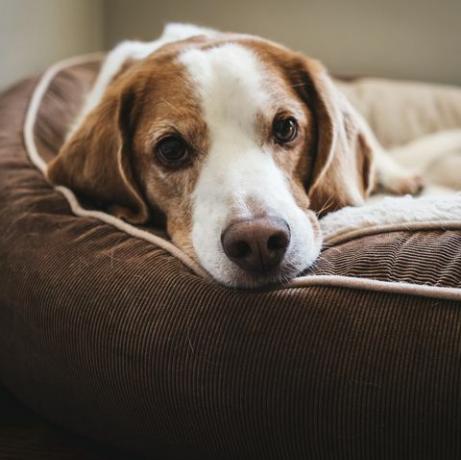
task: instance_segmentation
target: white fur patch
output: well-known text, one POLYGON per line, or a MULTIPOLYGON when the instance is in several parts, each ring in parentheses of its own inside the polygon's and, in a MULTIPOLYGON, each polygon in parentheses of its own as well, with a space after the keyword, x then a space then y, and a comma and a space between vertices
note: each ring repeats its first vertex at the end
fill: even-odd
POLYGON ((221 243, 221 234, 232 219, 253 217, 248 203, 256 204, 268 214, 282 218, 288 223, 291 233, 290 245, 282 263, 280 278, 292 277, 314 262, 320 251, 320 240, 316 238, 308 216, 297 206, 284 173, 277 167, 270 152, 266 151, 256 129, 257 116, 271 109, 270 93, 265 88, 266 81, 264 66, 250 50, 236 44, 227 44, 207 50, 191 49, 186 51, 179 57, 197 88, 210 138, 210 147, 193 194, 193 218, 192 239, 194 248, 201 263, 214 277, 229 285, 246 283, 245 277, 241 269, 225 256, 221 243))

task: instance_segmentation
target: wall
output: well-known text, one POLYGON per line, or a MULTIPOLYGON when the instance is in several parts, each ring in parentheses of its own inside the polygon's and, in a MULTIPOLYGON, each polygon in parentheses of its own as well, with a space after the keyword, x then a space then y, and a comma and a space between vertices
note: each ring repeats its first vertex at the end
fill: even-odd
POLYGON ((152 39, 160 34, 164 23, 171 21, 187 21, 215 27, 220 29, 253 33, 268 37, 323 60, 334 73, 344 75, 374 75, 461 84, 461 28, 459 24, 461 17, 461 0, 318 0, 79 0, 0 0, 0 89, 18 79, 41 70, 51 63, 67 56, 108 48, 118 41, 127 38, 152 39))
POLYGON ((353 75, 362 74, 395 77, 461 84, 461 0, 451 0, 270 0, 105 0, 106 42, 110 46, 124 37, 135 37, 150 39, 160 33, 164 23, 168 21, 189 21, 227 30, 255 33, 273 39, 317 57, 324 61, 335 73, 353 75))
POLYGON ((104 48, 103 17, 103 0, 0 0, 0 88, 4 88, 16 80, 40 71, 51 63, 63 58, 77 54, 100 50, 104 48))

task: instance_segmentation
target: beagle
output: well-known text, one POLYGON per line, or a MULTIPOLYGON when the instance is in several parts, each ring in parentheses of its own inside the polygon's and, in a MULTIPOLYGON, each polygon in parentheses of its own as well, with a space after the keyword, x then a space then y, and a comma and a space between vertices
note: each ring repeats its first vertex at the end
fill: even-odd
POLYGON ((161 38, 153 42, 124 42, 109 53, 87 102, 55 160, 48 167, 48 177, 53 183, 65 185, 122 219, 134 224, 144 224, 162 215, 168 234, 176 245, 198 262, 218 281, 228 286, 251 287, 286 281, 311 266, 319 255, 322 243, 317 216, 342 207, 360 205, 378 184, 395 193, 414 193, 421 187, 419 179, 406 173, 385 154, 365 122, 336 87, 320 63, 277 44, 254 36, 222 33, 189 25, 174 24, 167 26, 161 38))

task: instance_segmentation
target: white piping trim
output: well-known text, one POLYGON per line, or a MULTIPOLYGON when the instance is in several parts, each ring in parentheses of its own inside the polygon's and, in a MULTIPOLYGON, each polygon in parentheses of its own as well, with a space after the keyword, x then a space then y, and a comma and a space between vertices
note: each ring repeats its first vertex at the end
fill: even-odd
POLYGON ((287 286, 295 288, 311 286, 326 286, 375 291, 386 293, 411 295, 439 299, 461 301, 461 289, 448 287, 440 287, 404 282, 396 282, 376 280, 371 279, 337 275, 316 275, 312 276, 304 276, 293 279, 287 286))
MULTIPOLYGON (((355 289, 362 289, 399 294, 415 295, 425 297, 452 300, 461 300, 461 288, 434 287, 403 282, 390 282, 335 275, 311 275, 299 277, 280 287, 277 289, 296 288, 311 286, 331 286, 355 289)), ((40 105, 47 90, 54 77, 61 71, 67 68, 101 59, 102 53, 96 53, 89 55, 79 56, 61 61, 49 67, 40 79, 32 95, 26 114, 23 133, 26 151, 32 164, 41 172, 47 181, 46 173, 47 165, 39 153, 35 142, 34 128, 40 105)), ((178 259, 199 276, 210 278, 209 274, 200 266, 170 242, 149 232, 133 226, 107 213, 82 208, 74 193, 68 188, 61 186, 57 186, 53 188, 63 195, 68 202, 73 213, 78 216, 95 218, 116 228, 134 237, 142 239, 163 249, 178 259)), ((380 231, 386 231, 386 226, 384 226, 338 234, 329 236, 328 243, 333 244, 344 240, 348 237, 362 236, 368 233, 376 233, 380 231)), ((393 225, 391 229, 408 229, 413 227, 407 223, 403 225, 393 225)), ((415 228, 424 228, 425 223, 417 222, 415 228)), ((433 228, 434 222, 428 222, 426 227, 433 228)), ((439 223, 439 228, 443 227, 443 223, 439 223)))
POLYGON ((34 126, 42 100, 52 80, 61 70, 81 64, 99 61, 103 55, 102 53, 94 53, 86 55, 79 56, 63 60, 49 67, 41 77, 35 88, 28 106, 24 124, 23 134, 26 150, 30 160, 44 176, 47 181, 46 173, 47 165, 38 152, 35 142, 34 133, 34 126))

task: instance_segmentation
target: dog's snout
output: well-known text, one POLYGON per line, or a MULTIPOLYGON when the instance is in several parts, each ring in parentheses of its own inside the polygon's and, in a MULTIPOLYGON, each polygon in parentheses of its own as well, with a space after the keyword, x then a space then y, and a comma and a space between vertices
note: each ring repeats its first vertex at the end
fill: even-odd
POLYGON ((288 225, 283 219, 275 217, 261 217, 257 218, 239 221, 229 225, 221 235, 222 246, 227 257, 234 262, 240 267, 246 271, 261 274, 265 273, 277 267, 281 262, 289 245, 290 239, 290 230, 288 225))

